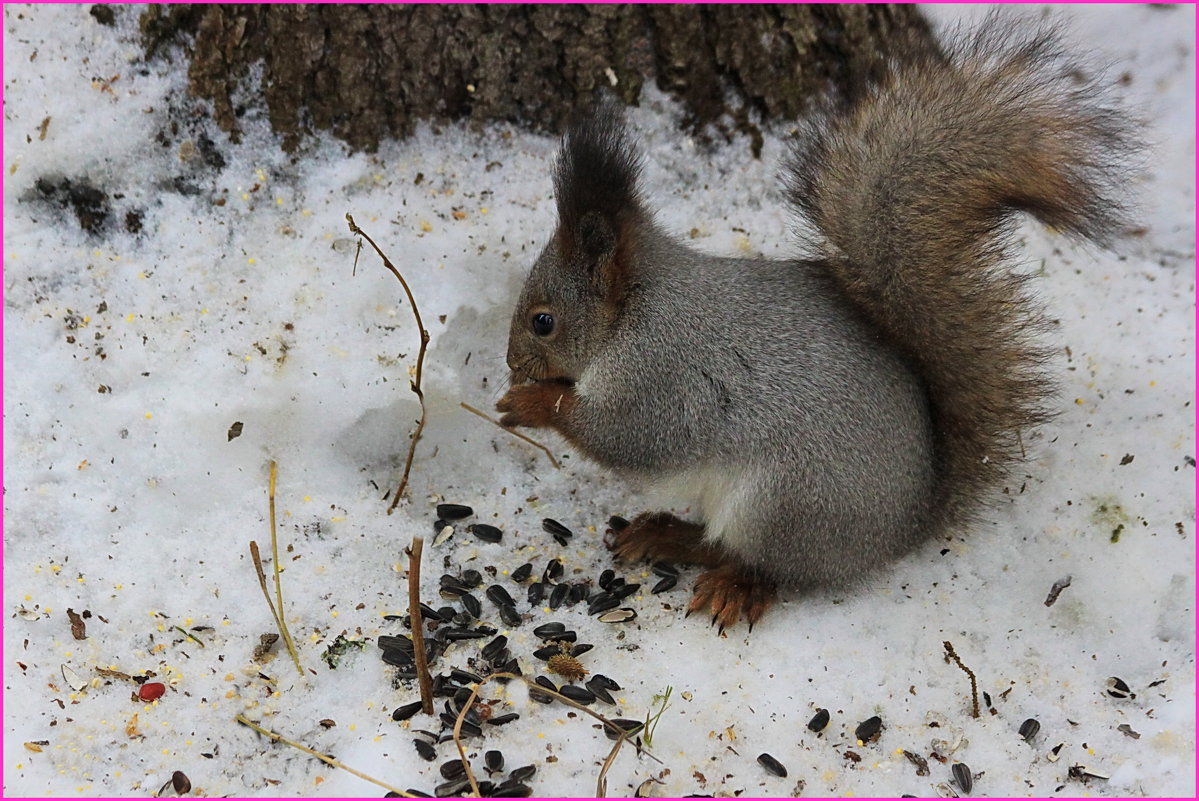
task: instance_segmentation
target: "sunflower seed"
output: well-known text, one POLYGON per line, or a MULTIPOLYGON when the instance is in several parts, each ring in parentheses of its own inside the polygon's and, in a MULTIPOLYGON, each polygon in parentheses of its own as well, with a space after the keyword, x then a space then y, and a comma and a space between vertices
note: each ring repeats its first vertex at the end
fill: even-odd
POLYGON ((534 657, 541 660, 547 660, 551 657, 561 653, 561 649, 556 645, 550 645, 538 649, 533 652, 534 657))
POLYGON ((490 543, 498 543, 502 540, 503 534, 502 530, 492 525, 480 523, 469 525, 468 530, 481 540, 490 543))
POLYGON ((640 589, 641 585, 639 584, 625 584, 618 588, 613 588, 610 592, 619 599, 622 599, 632 595, 640 589))
POLYGON ((450 622, 457 614, 457 610, 449 606, 438 607, 436 611, 439 618, 444 622, 450 622))
POLYGON ((569 653, 573 657, 577 657, 593 649, 595 645, 583 643, 584 644, 578 644, 571 648, 569 653))
POLYGON ((480 627, 475 629, 468 629, 462 628, 445 630, 444 636, 447 640, 454 641, 473 639, 480 639, 495 634, 495 630, 484 627, 480 627))
POLYGON ((416 701, 396 708, 392 714, 393 721, 401 721, 409 719, 417 712, 421 710, 422 705, 422 701, 416 701))
POLYGON ((446 525, 435 535, 433 542, 433 546, 439 546, 446 542, 455 532, 453 525, 446 525))
POLYGON ((590 600, 588 607, 588 614, 593 615, 610 610, 619 606, 621 599, 613 595, 609 592, 605 592, 597 595, 590 600))
POLYGON ((872 717, 860 723, 855 730, 855 738, 865 744, 873 741, 879 737, 882 729, 882 719, 878 716, 872 716, 872 717))
POLYGON ((510 578, 517 583, 522 583, 531 576, 532 568, 532 563, 525 563, 511 573, 510 578))
MULTIPOLYGON (((421 791, 410 788, 404 791, 413 797, 422 797, 426 798, 433 797, 428 794, 421 791)), ((385 797, 402 797, 397 794, 389 792, 385 797)))
POLYGON ((558 635, 566 631, 566 626, 562 622, 552 621, 544 624, 540 625, 533 629, 533 635, 543 640, 555 639, 555 635, 558 635))
POLYGON ((602 686, 589 681, 585 686, 600 700, 608 704, 615 705, 616 701, 608 691, 602 686))
POLYGON ((508 778, 505 782, 524 782, 533 777, 536 772, 536 766, 531 764, 512 770, 509 774, 508 778))
POLYGON ((491 584, 486 591, 486 597, 494 603, 498 608, 507 605, 514 605, 515 601, 505 588, 501 585, 497 584, 491 584))
MULTIPOLYGON (((529 689, 529 699, 546 704, 552 703, 553 697, 541 692, 534 686, 529 689)), ((556 692, 558 690, 551 681, 542 676, 538 676, 535 680, 536 684, 556 692)))
POLYGON ((436 749, 432 744, 422 739, 413 739, 414 746, 421 758, 427 761, 433 761, 436 757, 436 749))
POLYGON ((489 773, 494 773, 502 771, 504 766, 504 757, 501 751, 495 750, 487 750, 484 755, 484 761, 486 768, 489 773))
POLYGON ((543 530, 553 535, 560 544, 565 545, 565 541, 573 536, 573 532, 557 521, 546 517, 542 522, 542 526, 543 530))
POLYGON ((482 608, 481 603, 476 597, 469 593, 465 593, 459 599, 462 603, 464 610, 473 618, 479 618, 482 613, 482 608))
POLYGON ((559 584, 554 589, 550 596, 548 604, 551 610, 555 610, 562 606, 568 596, 570 588, 568 584, 559 584))
POLYGON ((963 793, 969 794, 973 786, 973 776, 968 766, 964 763, 957 762, 950 766, 954 781, 963 793))
POLYGON ((671 590, 676 586, 678 580, 678 576, 667 576, 658 581, 651 590, 651 594, 657 594, 671 590))
POLYGON ((387 664, 400 668, 414 667, 415 656, 411 653, 396 649, 384 649, 382 655, 382 660, 387 664))
POLYGON ((662 562, 655 562, 651 567, 651 571, 656 575, 663 578, 670 577, 678 578, 679 574, 678 568, 671 564, 662 562))
POLYGON ((434 791, 434 795, 439 798, 454 797, 460 796, 460 791, 469 786, 469 780, 464 777, 462 778, 449 781, 437 786, 434 791))
POLYGON ((628 737, 631 737, 641 730, 644 724, 643 721, 616 718, 604 724, 604 734, 611 740, 615 740, 619 738, 622 732, 626 732, 628 737))
POLYGON ((540 604, 544 597, 544 584, 540 582, 534 582, 528 587, 527 596, 528 603, 532 606, 536 606, 540 604))
POLYGON ((513 604, 506 604, 499 607, 499 614, 502 621, 509 627, 518 627, 523 624, 523 619, 513 604))
POLYGON ((611 569, 605 569, 600 575, 597 582, 598 586, 603 590, 607 590, 615 577, 615 572, 611 569))
POLYGON ((830 720, 830 714, 828 710, 824 708, 818 708, 812 719, 808 722, 807 727, 812 732, 818 733, 824 730, 827 726, 830 720))
POLYGON ((596 700, 596 696, 587 689, 569 684, 565 684, 558 690, 562 695, 578 703, 585 705, 590 705, 596 700))
MULTIPOLYGON (((469 713, 462 723, 460 730, 461 736, 482 736, 482 732, 478 722, 470 720, 471 715, 469 713)), ((442 713, 439 718, 445 726, 452 730, 457 723, 457 716, 447 713, 442 713)))
POLYGON ((502 715, 496 716, 489 718, 487 722, 492 725, 500 726, 519 719, 520 715, 517 713, 507 713, 502 715))
POLYGON ((768 753, 763 753, 758 756, 757 761, 772 774, 781 778, 787 777, 787 770, 781 763, 768 753))
POLYGON ((558 689, 554 683, 545 676, 537 676, 534 681, 537 684, 545 688, 556 692, 558 689))
POLYGON ((628 527, 630 523, 626 518, 614 515, 609 518, 608 525, 617 532, 621 531, 628 527))
POLYGON ((628 622, 636 618, 637 614, 635 609, 624 607, 604 613, 597 618, 598 622, 609 623, 621 623, 628 622))
POLYGON ((589 589, 586 584, 580 582, 571 585, 569 596, 569 603, 571 606, 587 599, 589 589))
MULTIPOLYGON (((520 667, 519 662, 516 658, 512 658, 500 668, 499 672, 511 674, 517 676, 522 676, 523 672, 520 667)), ((505 678, 497 679, 502 683, 506 683, 511 679, 505 678)))
POLYGON ((483 657, 489 661, 495 660, 500 653, 507 647, 508 639, 506 636, 500 635, 483 647, 480 652, 483 657))
POLYGON ((532 790, 529 786, 522 783, 508 781, 491 790, 490 797, 494 798, 515 797, 530 797, 532 794, 532 790))
POLYGON ((405 650, 410 653, 413 652, 414 647, 411 639, 404 635, 382 635, 376 640, 380 648, 405 650))
POLYGON ((564 573, 564 567, 562 561, 556 558, 549 561, 543 573, 543 581, 551 583, 562 577, 564 573))
POLYGON ((594 674, 591 681, 608 690, 615 691, 619 691, 622 689, 620 685, 610 678, 602 674, 594 674))
POLYGON ((435 535, 440 533, 449 523, 447 520, 441 519, 436 519, 433 524, 433 532, 435 535))
POLYGON ((461 580, 467 587, 472 589, 481 585, 483 581, 482 575, 479 571, 472 569, 463 571, 461 580))
POLYGON ((1121 699, 1131 698, 1135 699, 1136 695, 1131 690, 1129 686, 1122 679, 1113 676, 1108 678, 1106 682, 1106 691, 1108 695, 1114 698, 1121 699))
POLYGON ((454 759, 443 763, 439 767, 439 771, 442 777, 446 779, 455 779, 465 775, 465 767, 460 759, 454 759))
POLYGON ((472 683, 482 683, 483 678, 471 672, 456 668, 452 668, 450 674, 451 678, 460 684, 465 685, 472 683))
POLYGON ((447 503, 437 505, 436 510, 437 516, 445 520, 454 521, 464 519, 473 515, 475 511, 469 506, 458 504, 447 503))
POLYGON ((1037 735, 1040 729, 1039 721, 1034 718, 1029 718, 1022 723, 1019 729, 1019 734, 1024 741, 1029 742, 1037 735))

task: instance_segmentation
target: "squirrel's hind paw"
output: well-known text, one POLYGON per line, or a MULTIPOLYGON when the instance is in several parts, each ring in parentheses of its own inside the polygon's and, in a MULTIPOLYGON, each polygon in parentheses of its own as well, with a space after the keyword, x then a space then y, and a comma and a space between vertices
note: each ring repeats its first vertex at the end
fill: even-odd
POLYGON ((688 615, 694 612, 706 611, 712 613, 712 624, 718 624, 720 633, 743 618, 748 622, 750 630, 776 599, 776 588, 774 583, 737 564, 727 564, 701 574, 697 579, 693 598, 688 610, 688 615))
POLYGON ((622 562, 634 562, 642 559, 708 566, 716 566, 725 562, 725 555, 716 548, 703 540, 704 526, 683 520, 667 512, 639 513, 627 527, 617 533, 612 548, 615 557, 622 562))

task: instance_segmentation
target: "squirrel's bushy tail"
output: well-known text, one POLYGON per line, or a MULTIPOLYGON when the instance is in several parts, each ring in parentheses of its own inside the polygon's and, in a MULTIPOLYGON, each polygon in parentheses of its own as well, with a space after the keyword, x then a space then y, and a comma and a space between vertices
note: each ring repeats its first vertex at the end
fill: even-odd
POLYGON ((938 524, 963 521, 997 488, 1022 452, 1019 430, 1044 420, 1051 387, 1041 368, 1046 354, 1034 337, 1044 320, 1008 261, 1014 211, 1027 211, 1052 228, 1103 244, 1121 231, 1120 181, 1127 173, 1134 142, 1129 121, 1107 103, 1094 80, 1085 78, 1063 54, 1052 30, 1012 28, 1012 20, 994 16, 978 31, 949 44, 943 53, 915 54, 849 107, 811 121, 801 135, 789 168, 789 196, 821 238, 820 256, 850 298, 911 359, 927 385, 937 438, 938 524))

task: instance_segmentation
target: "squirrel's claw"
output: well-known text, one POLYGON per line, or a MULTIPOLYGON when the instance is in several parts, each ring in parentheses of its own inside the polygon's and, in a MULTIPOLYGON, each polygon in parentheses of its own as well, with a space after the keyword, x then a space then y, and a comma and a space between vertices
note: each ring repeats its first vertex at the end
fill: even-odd
POLYGON ((688 608, 688 613, 705 609, 712 613, 712 624, 719 624, 718 633, 723 634, 724 630, 744 618, 752 631, 753 626, 773 603, 776 596, 776 589, 773 583, 736 564, 727 564, 702 574, 697 578, 694 596, 688 608))

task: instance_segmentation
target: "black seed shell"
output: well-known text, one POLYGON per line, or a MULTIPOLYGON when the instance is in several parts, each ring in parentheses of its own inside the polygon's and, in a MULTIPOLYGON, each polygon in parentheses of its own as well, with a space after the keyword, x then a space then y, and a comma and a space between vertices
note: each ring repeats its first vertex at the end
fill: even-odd
POLYGON ((595 702, 596 696, 587 689, 573 685, 569 684, 563 686, 558 690, 562 695, 578 703, 585 705, 589 705, 595 702))
POLYGON ((521 584, 531 576, 532 568, 532 563, 525 563, 513 571, 510 575, 511 580, 521 584))
POLYGON ((461 580, 467 587, 472 589, 481 585, 483 580, 481 573, 479 571, 472 569, 468 569, 463 571, 461 580))
POLYGON ((622 531, 630 525, 630 521, 620 516, 614 515, 609 518, 608 524, 614 531, 622 531))
POLYGON ((464 519, 473 515, 475 511, 469 506, 458 504, 447 503, 437 505, 436 509, 437 517, 447 521, 454 521, 464 519))
POLYGON ((508 637, 501 635, 491 641, 481 649, 481 655, 486 659, 490 661, 494 660, 508 646, 508 637))
MULTIPOLYGON (((546 517, 542 522, 542 526, 543 530, 555 536, 555 540, 559 537, 567 539, 573 536, 573 532, 558 521, 546 517)), ((563 541, 561 544, 565 544, 563 541)))
POLYGON ((491 584, 486 591, 486 597, 494 603, 497 607, 501 607, 505 605, 512 605, 516 602, 503 586, 498 584, 491 584))
POLYGON ((444 779, 454 779, 465 775, 465 767, 460 759, 454 759, 443 763, 439 767, 439 772, 444 779))
POLYGON ((485 542, 492 543, 499 543, 503 537, 503 532, 498 528, 489 524, 477 523, 469 526, 468 530, 472 532, 477 538, 485 542))
POLYGON ((678 568, 671 564, 663 562, 655 562, 651 567, 651 571, 656 575, 660 577, 673 577, 677 578, 679 574, 678 568))
POLYGON ((433 761, 436 757, 436 749, 432 744, 422 739, 413 739, 414 746, 421 758, 427 761, 433 761))
POLYGON ((570 588, 568 584, 558 584, 554 589, 550 596, 548 604, 551 609, 555 610, 562 606, 568 596, 570 588))
POLYGON ((959 762, 952 765, 951 770, 954 780, 963 793, 970 793, 973 786, 973 777, 970 768, 964 763, 959 762))
POLYGON ((882 719, 878 716, 872 716, 858 725, 855 730, 855 738, 865 743, 869 743, 878 738, 882 729, 882 719))
POLYGON ((615 572, 611 569, 605 569, 600 575, 597 582, 598 586, 603 590, 607 590, 615 577, 615 572))
POLYGON ((401 721, 409 719, 421 709, 422 705, 422 701, 416 701, 411 703, 403 705, 395 709, 392 714, 393 721, 401 721))
POLYGON ((594 682, 608 690, 615 691, 619 691, 623 688, 619 684, 610 678, 602 674, 594 674, 590 681, 594 682))
POLYGON ((564 567, 562 561, 556 558, 549 561, 543 573, 543 581, 555 581, 564 574, 564 567))
POLYGON ((780 762, 768 753, 763 753, 758 756, 757 761, 772 774, 781 778, 787 777, 787 770, 780 762))
POLYGON ((818 708, 812 719, 808 722, 807 727, 812 732, 818 733, 824 730, 827 726, 830 720, 830 714, 828 710, 824 708, 818 708))
POLYGON ((519 719, 520 715, 517 713, 507 713, 502 715, 490 717, 487 722, 492 725, 499 726, 519 719))
POLYGON ((504 766, 504 757, 501 751, 495 750, 487 750, 484 755, 484 761, 487 770, 492 773, 502 771, 504 766))
POLYGON ((563 623, 555 621, 551 621, 538 626, 533 629, 533 634, 537 637, 544 640, 552 639, 557 635, 566 631, 566 627, 563 623))
POLYGON ((536 772, 536 766, 531 764, 512 770, 506 782, 522 782, 526 781, 534 776, 536 772))
POLYGON ((677 585, 678 577, 676 576, 666 576, 656 583, 651 590, 651 594, 657 594, 671 590, 677 585))
POLYGON ((523 621, 522 617, 516 609, 514 605, 510 604, 506 604, 499 607, 499 614, 504 623, 510 627, 517 627, 522 625, 523 621))
POLYGON ((540 604, 544 597, 544 592, 545 584, 538 582, 534 582, 528 587, 527 594, 527 600, 530 606, 536 606, 540 604))
POLYGON ((481 603, 476 597, 469 593, 465 593, 459 598, 465 611, 473 618, 479 618, 482 613, 482 608, 481 603))
POLYGON ((1019 734, 1024 741, 1029 742, 1038 734, 1040 728, 1040 722, 1034 718, 1029 718, 1022 723, 1019 729, 1019 734))

